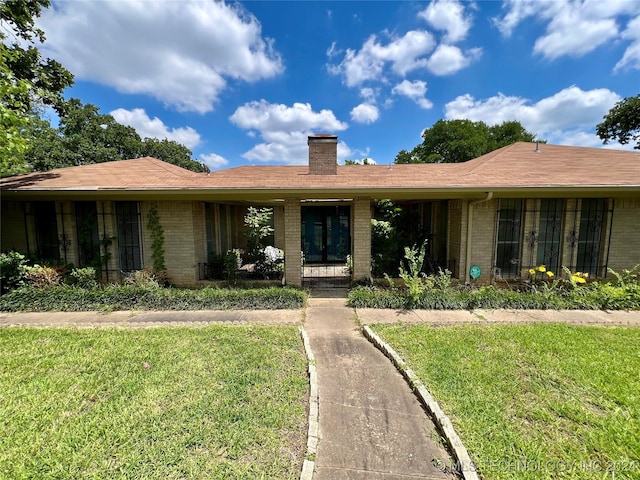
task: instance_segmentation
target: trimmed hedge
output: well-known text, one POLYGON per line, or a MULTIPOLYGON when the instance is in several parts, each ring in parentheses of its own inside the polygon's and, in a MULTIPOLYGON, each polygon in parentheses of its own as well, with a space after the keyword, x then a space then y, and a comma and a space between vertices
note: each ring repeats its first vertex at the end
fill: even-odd
POLYGON ((595 282, 569 291, 545 291, 521 292, 503 289, 493 286, 488 286, 472 289, 431 289, 416 299, 410 297, 406 291, 397 289, 386 289, 374 287, 356 287, 349 292, 348 306, 359 308, 378 308, 444 310, 501 309, 577 309, 592 310, 596 309, 615 310, 640 310, 640 285, 635 284, 618 285, 595 282))
POLYGON ((67 286, 58 286, 44 289, 22 288, 0 296, 0 311, 10 312, 29 311, 35 312, 58 311, 173 310, 218 310, 241 309, 296 309, 304 306, 307 297, 303 291, 287 288, 252 289, 246 290, 204 288, 200 289, 146 288, 124 285, 111 285, 101 289, 85 289, 67 286))

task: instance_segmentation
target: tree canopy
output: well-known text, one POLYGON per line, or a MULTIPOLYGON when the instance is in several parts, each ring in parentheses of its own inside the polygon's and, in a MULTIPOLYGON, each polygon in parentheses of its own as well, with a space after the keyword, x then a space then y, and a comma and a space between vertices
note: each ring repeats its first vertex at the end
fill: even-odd
POLYGON ((0 48, 2 56, 12 74, 15 81, 26 82, 32 87, 20 100, 31 109, 35 105, 42 103, 48 106, 52 106, 59 113, 64 100, 62 94, 65 89, 73 84, 73 75, 57 61, 50 59, 42 58, 36 45, 45 42, 45 36, 43 31, 35 27, 35 19, 41 15, 42 10, 50 7, 50 0, 4 0, 0 5, 0 19, 8 29, 0 31, 0 48))
POLYGON ((99 108, 91 104, 83 104, 77 99, 71 99, 63 104, 63 112, 57 129, 51 127, 47 121, 37 118, 32 119, 30 131, 31 141, 25 155, 33 170, 44 171, 56 168, 151 156, 197 172, 203 171, 202 164, 191 159, 192 152, 186 147, 174 141, 149 138, 141 139, 135 129, 118 123, 112 115, 99 113, 99 108))
POLYGON ((42 58, 34 42, 44 42, 45 38, 43 31, 35 27, 35 20, 41 13, 42 9, 50 6, 49 0, 5 0, 0 3, 0 20, 3 27, 0 31, 0 176, 14 175, 29 170, 23 156, 29 144, 28 131, 32 118, 29 114, 42 104, 51 106, 58 109, 63 101, 62 94, 65 88, 73 83, 73 75, 56 61, 42 58))
POLYGON ((640 149, 640 93, 634 97, 628 97, 615 104, 603 118, 603 122, 599 123, 596 128, 596 132, 605 145, 615 140, 624 145, 632 141, 636 143, 634 149, 640 149))
POLYGON ((395 158, 395 163, 458 163, 466 161, 519 141, 531 142, 535 141, 536 135, 529 132, 517 121, 510 121, 490 126, 483 122, 475 122, 468 120, 438 120, 431 128, 425 129, 422 135, 423 141, 411 151, 401 150, 395 158))

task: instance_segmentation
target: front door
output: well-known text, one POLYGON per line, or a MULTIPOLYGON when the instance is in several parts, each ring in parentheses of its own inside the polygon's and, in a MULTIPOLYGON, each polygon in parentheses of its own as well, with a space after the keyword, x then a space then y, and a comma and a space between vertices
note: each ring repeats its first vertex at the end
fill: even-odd
POLYGON ((350 206, 304 206, 302 210, 302 223, 301 227, 302 233, 301 239, 302 243, 301 248, 304 254, 304 263, 345 263, 350 252, 350 206))

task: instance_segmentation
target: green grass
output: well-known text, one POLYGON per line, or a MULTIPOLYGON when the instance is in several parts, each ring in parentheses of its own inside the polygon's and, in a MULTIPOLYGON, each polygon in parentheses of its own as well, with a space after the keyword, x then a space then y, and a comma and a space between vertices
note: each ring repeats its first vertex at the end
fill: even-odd
POLYGON ((199 479, 203 478, 220 479, 291 479, 299 477, 306 443, 306 361, 296 327, 231 326, 209 326, 205 327, 127 330, 123 329, 0 329, 0 479, 199 479))
POLYGON ((460 326, 448 327, 375 325, 371 327, 394 347, 421 379, 449 416, 484 479, 640 479, 640 329, 531 324, 527 325, 460 326))

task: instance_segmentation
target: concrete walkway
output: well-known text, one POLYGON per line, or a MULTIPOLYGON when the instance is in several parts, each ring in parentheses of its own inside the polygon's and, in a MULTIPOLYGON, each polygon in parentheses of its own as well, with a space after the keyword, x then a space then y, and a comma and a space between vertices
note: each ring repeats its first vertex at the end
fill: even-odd
POLYGON ((354 310, 344 306, 345 299, 311 298, 306 313, 305 325, 316 361, 318 375, 320 440, 317 453, 314 480, 367 479, 373 480, 450 479, 455 477, 438 469, 435 465, 452 465, 451 458, 441 444, 434 425, 421 407, 405 381, 386 357, 362 336, 356 323, 354 310))

